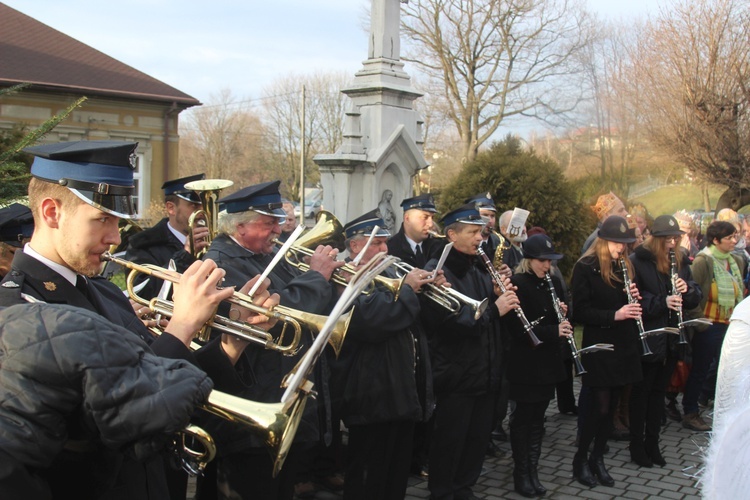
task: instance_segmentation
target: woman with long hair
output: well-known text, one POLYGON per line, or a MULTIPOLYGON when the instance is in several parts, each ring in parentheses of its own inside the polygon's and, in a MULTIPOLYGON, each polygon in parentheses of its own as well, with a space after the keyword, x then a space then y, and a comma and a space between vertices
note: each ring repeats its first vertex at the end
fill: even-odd
POLYGON ((691 342, 693 362, 686 384, 682 402, 684 414, 682 425, 686 428, 696 431, 708 431, 712 428, 699 415, 698 398, 711 366, 715 361, 718 365, 723 340, 734 308, 742 299, 744 295, 743 277, 744 273, 744 262, 740 256, 732 253, 738 238, 736 226, 729 221, 714 221, 707 227, 705 239, 708 245, 696 255, 692 265, 692 274, 703 293, 698 312, 714 323, 703 331, 695 331, 691 342))
POLYGON ((624 217, 610 216, 603 223, 594 242, 574 266, 572 284, 575 323, 583 325, 582 348, 599 343, 613 344, 613 350, 601 352, 586 358, 586 372, 582 377, 582 384, 591 391, 591 402, 586 418, 582 419, 578 449, 573 461, 573 473, 578 482, 593 488, 598 482, 606 486, 615 485, 604 464, 603 455, 612 428, 614 411, 623 386, 638 382, 642 379, 638 347, 639 339, 635 320, 641 316, 641 308, 637 301, 640 297, 633 281, 633 270, 627 255, 627 244, 635 241, 624 217), (626 294, 624 273, 631 284, 626 294))
MULTIPOLYGON (((545 494, 546 490, 539 480, 537 471, 544 431, 544 415, 550 401, 554 396, 556 384, 566 378, 558 338, 572 335, 573 328, 568 320, 558 321, 556 308, 560 304, 552 298, 563 298, 563 288, 558 278, 549 274, 552 260, 559 260, 563 256, 555 252, 551 239, 547 235, 535 234, 527 239, 522 245, 523 258, 510 281, 517 287, 516 294, 526 317, 532 323, 539 321, 533 328, 533 332, 542 343, 534 348, 524 325, 516 314, 506 314, 503 319, 511 340, 506 374, 509 382, 509 399, 516 402, 509 419, 510 439, 514 463, 514 490, 526 498, 545 494)), ((568 309, 563 303, 560 310, 564 314, 568 309)))
MULTIPOLYGON (((641 246, 637 247, 630 257, 635 269, 636 283, 642 298, 643 319, 644 329, 648 331, 670 326, 679 326, 676 312, 684 308, 694 308, 701 302, 701 290, 693 280, 688 255, 679 245, 683 233, 676 219, 670 215, 662 215, 655 219, 651 234, 641 246), (676 276, 673 284, 671 254, 674 254, 676 276)), ((630 459, 641 467, 664 466, 666 462, 659 450, 659 440, 666 388, 677 361, 677 337, 665 334, 658 334, 647 337, 650 354, 641 356, 643 380, 633 386, 630 399, 630 459)))

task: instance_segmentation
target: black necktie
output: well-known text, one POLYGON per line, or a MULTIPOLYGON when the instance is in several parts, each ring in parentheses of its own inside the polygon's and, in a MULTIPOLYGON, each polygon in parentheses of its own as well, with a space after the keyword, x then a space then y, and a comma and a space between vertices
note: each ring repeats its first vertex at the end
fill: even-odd
POLYGON ((76 288, 93 304, 90 292, 89 291, 88 282, 85 277, 81 275, 77 275, 76 282, 76 288))
POLYGON ((425 264, 425 262, 423 254, 421 249, 421 245, 417 244, 415 248, 416 266, 419 268, 423 268, 425 264))

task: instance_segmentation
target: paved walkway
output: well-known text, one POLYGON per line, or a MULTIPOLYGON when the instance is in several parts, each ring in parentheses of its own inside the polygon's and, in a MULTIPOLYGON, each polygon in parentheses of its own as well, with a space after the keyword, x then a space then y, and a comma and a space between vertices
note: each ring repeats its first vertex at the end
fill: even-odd
MULTIPOLYGON (((610 451, 605 457, 605 462, 616 483, 612 488, 600 486, 591 489, 584 487, 572 478, 571 462, 575 451, 576 417, 558 414, 554 399, 547 410, 546 432, 539 467, 540 480, 549 491, 544 498, 557 499, 572 499, 577 498, 600 499, 626 498, 631 499, 661 498, 670 499, 700 499, 700 494, 695 479, 691 477, 701 466, 700 452, 706 447, 709 434, 693 432, 683 428, 680 423, 669 420, 663 429, 661 443, 664 457, 668 462, 666 467, 641 468, 630 462, 626 441, 610 441, 610 451)), ((500 453, 495 457, 487 457, 485 461, 486 472, 482 475, 474 489, 474 494, 479 498, 492 500, 501 499, 517 499, 524 498, 513 491, 512 462, 509 442, 499 442, 500 453)), ((429 497, 426 480, 415 477, 410 477, 406 500, 425 499, 429 497)), ((320 490, 314 498, 321 500, 337 500, 341 498, 341 494, 320 490)), ((710 413, 706 410, 702 416, 710 423, 710 413)), ((576 379, 576 395, 578 390, 576 379)))

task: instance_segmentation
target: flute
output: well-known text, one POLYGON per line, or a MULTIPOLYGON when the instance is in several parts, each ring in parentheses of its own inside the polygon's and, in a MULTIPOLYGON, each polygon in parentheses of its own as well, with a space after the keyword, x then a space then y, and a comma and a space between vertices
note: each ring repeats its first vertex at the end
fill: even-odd
MULTIPOLYGON (((507 290, 503 282, 503 278, 495 268, 481 247, 477 247, 477 253, 482 259, 491 277, 502 293, 505 293, 507 290)), ((520 306, 514 310, 522 324, 524 329, 528 336, 533 348, 535 348, 543 342, 534 334, 532 325, 526 317, 520 306)))

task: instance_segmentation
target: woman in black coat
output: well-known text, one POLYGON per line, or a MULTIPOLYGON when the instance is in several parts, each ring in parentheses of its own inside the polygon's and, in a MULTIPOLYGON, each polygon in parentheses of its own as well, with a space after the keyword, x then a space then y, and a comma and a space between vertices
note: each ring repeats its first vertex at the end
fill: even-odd
MULTIPOLYGON (((630 257, 635 269, 635 280, 642 297, 642 302, 644 330, 648 331, 678 324, 675 312, 681 308, 693 308, 699 305, 702 295, 700 287, 693 281, 688 257, 678 246, 682 233, 676 219, 670 215, 662 215, 655 219, 651 235, 630 257), (675 292, 671 279, 670 252, 678 252, 675 256, 677 276, 675 292)), ((650 354, 641 356, 643 380, 633 386, 630 398, 630 448, 631 460, 642 467, 651 467, 655 464, 662 466, 667 465, 659 450, 659 439, 666 387, 672 372, 673 364, 666 363, 675 356, 670 356, 670 347, 678 340, 665 334, 658 334, 647 337, 650 354)))
MULTIPOLYGON (((555 253, 551 239, 547 235, 537 234, 530 237, 523 244, 523 259, 511 280, 517 288, 516 292, 525 315, 530 322, 540 321, 533 328, 533 332, 542 343, 535 347, 517 314, 506 314, 503 318, 511 339, 507 375, 510 386, 509 399, 515 401, 516 405, 510 416, 510 438, 514 462, 514 485, 516 492, 526 497, 533 497, 547 492, 539 481, 537 469, 544 429, 544 415, 550 400, 554 397, 556 384, 566 378, 558 338, 572 335, 572 325, 566 320, 559 323, 549 283, 553 283, 555 297, 562 297, 562 285, 556 277, 551 277, 551 282, 546 281, 550 271, 551 260, 559 260, 563 255, 555 253)), ((563 311, 567 310, 563 303, 563 311)))
POLYGON ((582 484, 591 487, 597 485, 597 480, 607 487, 615 483, 604 466, 603 455, 612 426, 614 410, 623 386, 640 381, 642 377, 638 346, 639 342, 635 319, 641 315, 641 306, 634 300, 640 298, 634 283, 629 290, 635 304, 630 302, 624 286, 624 272, 632 284, 633 272, 626 253, 627 244, 635 240, 628 230, 627 220, 618 216, 609 216, 598 231, 598 237, 575 265, 572 278, 573 301, 575 305, 573 318, 576 323, 583 325, 582 347, 600 343, 613 344, 613 350, 600 352, 586 359, 586 372, 582 377, 582 384, 590 389, 592 401, 586 418, 582 420, 578 450, 573 461, 574 477, 582 484), (593 442, 593 448, 589 457, 589 448, 593 442))

